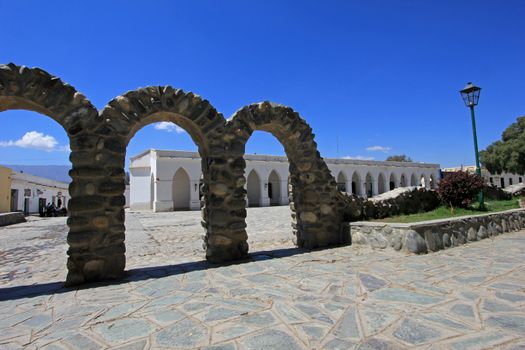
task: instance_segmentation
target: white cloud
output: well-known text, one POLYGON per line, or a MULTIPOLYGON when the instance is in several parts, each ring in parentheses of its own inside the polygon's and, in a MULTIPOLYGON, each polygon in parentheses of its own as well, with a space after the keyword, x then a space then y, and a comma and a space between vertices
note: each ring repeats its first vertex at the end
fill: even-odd
POLYGON ((185 131, 184 129, 171 122, 159 122, 154 125, 154 128, 158 130, 161 130, 169 132, 184 133, 185 131))
POLYGON ((358 155, 356 156, 345 156, 341 158, 346 159, 364 160, 373 160, 376 158, 372 157, 358 155))
POLYGON ((392 148, 387 146, 381 146, 375 145, 377 146, 371 146, 366 148, 367 151, 378 151, 385 152, 385 153, 389 152, 392 148))
POLYGON ((26 133, 19 139, 15 141, 11 140, 7 141, 0 141, 0 147, 15 147, 35 149, 40 150, 44 150, 49 152, 54 151, 69 151, 69 145, 65 146, 58 146, 58 142, 53 136, 49 135, 44 135, 43 133, 35 131, 31 131, 26 133))

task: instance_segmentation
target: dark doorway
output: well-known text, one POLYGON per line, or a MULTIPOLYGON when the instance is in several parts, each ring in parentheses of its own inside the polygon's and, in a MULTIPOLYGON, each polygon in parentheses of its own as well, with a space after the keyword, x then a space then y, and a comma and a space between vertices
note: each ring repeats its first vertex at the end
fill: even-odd
POLYGON ((24 214, 27 215, 29 214, 30 208, 30 199, 28 198, 24 198, 24 214))
POLYGON ((9 209, 13 212, 18 211, 18 195, 19 191, 16 189, 11 189, 11 209, 9 209))
POLYGON ((39 198, 39 212, 42 216, 44 212, 44 208, 46 207, 46 199, 44 198, 39 198))

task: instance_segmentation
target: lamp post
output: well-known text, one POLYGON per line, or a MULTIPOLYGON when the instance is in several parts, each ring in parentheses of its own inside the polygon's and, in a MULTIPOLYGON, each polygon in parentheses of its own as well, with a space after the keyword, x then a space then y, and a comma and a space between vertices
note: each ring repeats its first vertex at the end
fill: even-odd
MULTIPOLYGON (((475 154, 476 164, 476 172, 481 178, 481 169, 479 160, 479 156, 477 139, 476 124, 475 120, 474 107, 478 104, 480 92, 481 89, 470 82, 468 82, 466 86, 460 91, 460 93, 466 106, 470 108, 473 132, 475 154)), ((484 209, 484 195, 482 189, 478 195, 479 205, 479 209, 484 209)))

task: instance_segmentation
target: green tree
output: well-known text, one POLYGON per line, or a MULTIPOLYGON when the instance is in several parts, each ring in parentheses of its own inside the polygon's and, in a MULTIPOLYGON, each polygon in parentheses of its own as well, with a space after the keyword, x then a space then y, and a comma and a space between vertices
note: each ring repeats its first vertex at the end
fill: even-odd
POLYGON ((399 155, 392 155, 387 157, 386 160, 387 161, 405 162, 413 162, 413 160, 409 157, 403 154, 399 155))
POLYGON ((480 152, 480 158, 481 162, 487 169, 490 173, 498 174, 502 172, 506 172, 522 174, 525 173, 525 115, 517 118, 516 122, 512 124, 503 132, 501 140, 495 142, 487 147, 487 149, 480 152))

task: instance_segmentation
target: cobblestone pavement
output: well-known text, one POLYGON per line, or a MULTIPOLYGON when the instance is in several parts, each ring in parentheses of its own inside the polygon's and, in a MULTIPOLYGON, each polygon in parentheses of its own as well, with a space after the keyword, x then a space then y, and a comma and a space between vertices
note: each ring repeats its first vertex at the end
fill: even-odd
POLYGON ((22 224, 1 229, 0 348, 91 349, 115 348, 126 349, 168 348, 173 349, 428 349, 525 349, 525 231, 506 234, 427 255, 407 256, 390 250, 374 250, 365 246, 351 246, 308 252, 288 247, 289 221, 285 226, 285 208, 262 208, 249 211, 254 220, 250 225, 253 246, 272 251, 254 253, 249 261, 225 266, 210 265, 195 258, 198 246, 191 232, 193 213, 176 213, 188 219, 171 220, 168 214, 128 215, 129 277, 117 283, 92 285, 82 289, 66 289, 61 287, 63 262, 65 221, 59 218, 22 224), (181 233, 177 239, 166 235, 172 228, 181 233), (270 245, 272 234, 281 242, 270 245), (180 244, 180 248, 168 248, 166 244, 180 244), (181 255, 176 258, 165 255, 174 252, 181 255), (17 253, 16 242, 23 248, 17 253), (156 247, 150 240, 159 240, 156 247))

